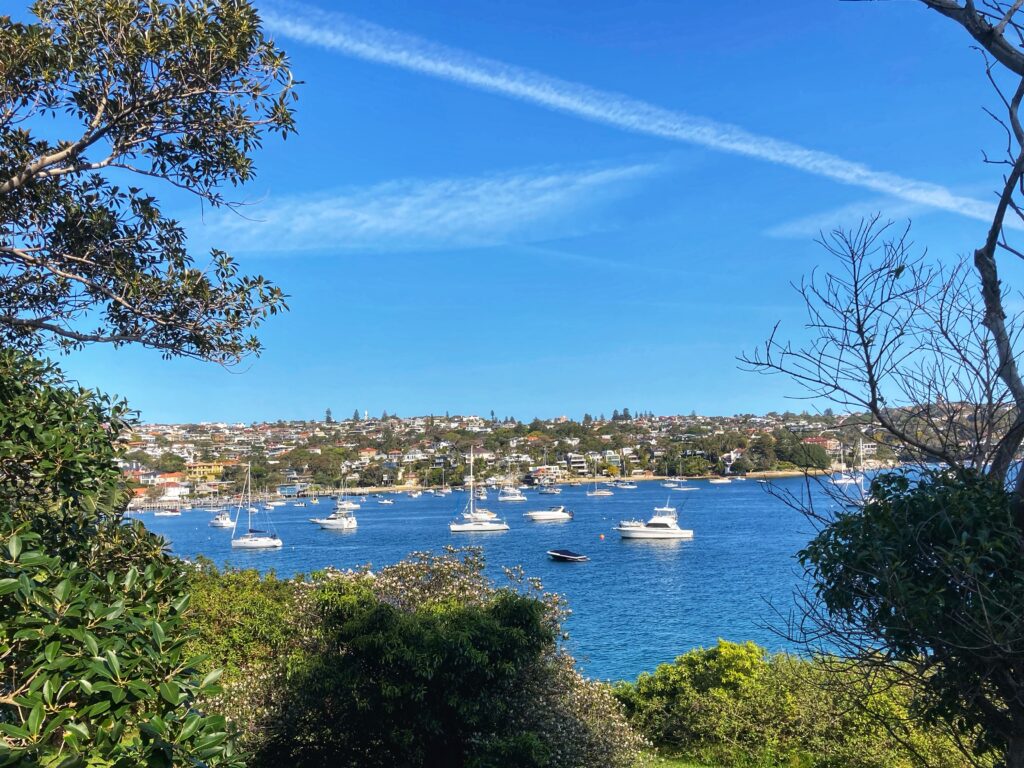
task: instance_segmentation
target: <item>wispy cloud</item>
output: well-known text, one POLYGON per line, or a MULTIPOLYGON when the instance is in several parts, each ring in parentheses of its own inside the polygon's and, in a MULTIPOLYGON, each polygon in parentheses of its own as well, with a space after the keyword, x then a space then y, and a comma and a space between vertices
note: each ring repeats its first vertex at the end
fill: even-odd
POLYGON ((775 225, 764 232, 768 237, 783 238, 807 239, 840 227, 854 227, 862 220, 882 213, 884 218, 894 220, 909 218, 927 210, 927 206, 895 199, 882 197, 869 200, 864 200, 827 210, 814 213, 775 225))
POLYGON ((381 63, 504 95, 622 129, 763 160, 919 204, 983 220, 990 218, 992 207, 989 203, 958 195, 943 186, 873 169, 838 156, 751 132, 737 126, 662 108, 621 94, 603 91, 441 45, 342 14, 329 13, 303 5, 268 0, 263 9, 264 24, 275 34, 369 61, 381 63))
POLYGON ((564 237, 607 226, 606 218, 588 215, 605 209, 608 203, 629 193, 638 181, 657 171, 654 164, 639 163, 615 167, 572 169, 543 168, 474 178, 397 180, 360 188, 266 200, 247 213, 248 219, 227 211, 208 218, 199 229, 230 245, 232 251, 287 252, 320 250, 371 252, 489 246, 497 244, 564 237))

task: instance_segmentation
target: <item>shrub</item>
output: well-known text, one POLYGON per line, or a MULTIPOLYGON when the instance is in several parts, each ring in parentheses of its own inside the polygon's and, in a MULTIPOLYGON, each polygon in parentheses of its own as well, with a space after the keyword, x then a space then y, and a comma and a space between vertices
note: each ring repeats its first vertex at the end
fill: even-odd
POLYGON ((497 589, 483 574, 483 562, 478 550, 462 550, 438 556, 419 553, 378 573, 328 571, 286 581, 242 571, 219 572, 205 564, 193 574, 195 640, 213 652, 209 663, 226 667, 225 691, 210 703, 226 707, 255 766, 293 764, 306 766, 443 765, 462 766, 633 766, 641 746, 607 687, 584 680, 558 647, 560 602, 511 586, 497 589))
POLYGON ((896 675, 885 693, 868 692, 862 678, 832 659, 807 660, 783 654, 771 655, 753 643, 735 644, 720 640, 715 647, 691 651, 649 673, 641 674, 634 683, 621 683, 614 689, 634 726, 660 747, 702 762, 724 766, 785 766, 795 768, 901 768, 923 762, 941 768, 959 768, 968 764, 945 735, 910 726, 907 716, 912 703, 906 690, 897 685, 896 675))

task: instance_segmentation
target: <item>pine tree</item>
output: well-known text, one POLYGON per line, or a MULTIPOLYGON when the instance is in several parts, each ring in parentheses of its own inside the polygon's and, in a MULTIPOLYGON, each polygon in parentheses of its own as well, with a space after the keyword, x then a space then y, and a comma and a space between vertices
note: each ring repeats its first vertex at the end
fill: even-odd
POLYGON ((325 424, 333 424, 334 421, 331 409, 328 407, 325 412, 325 418, 324 420, 325 424))
POLYGON ((358 408, 356 408, 353 413, 352 420, 355 421, 359 421, 360 419, 360 414, 358 408))

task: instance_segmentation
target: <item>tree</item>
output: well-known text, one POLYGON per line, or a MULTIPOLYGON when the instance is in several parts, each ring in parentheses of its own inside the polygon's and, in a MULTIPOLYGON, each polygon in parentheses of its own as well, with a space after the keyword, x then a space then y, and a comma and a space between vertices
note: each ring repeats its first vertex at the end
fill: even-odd
POLYGON ((324 420, 325 424, 333 424, 334 421, 331 409, 328 407, 325 412, 325 418, 324 420))
POLYGON ((360 414, 358 408, 356 408, 353 412, 352 419, 355 423, 356 422, 360 421, 360 414))
POLYGON ((757 371, 786 373, 811 393, 864 416, 845 421, 843 425, 880 427, 901 450, 925 464, 918 473, 877 477, 867 498, 856 504, 833 493, 833 511, 798 504, 819 526, 818 536, 800 556, 810 581, 794 636, 842 648, 853 666, 869 681, 881 664, 904 671, 903 682, 922 693, 918 715, 951 727, 968 754, 994 747, 1011 768, 1024 766, 1024 631, 1014 591, 1016 575, 1024 569, 1024 472, 1016 471, 1016 457, 1024 439, 1024 387, 1019 368, 1020 319, 1006 304, 1009 288, 998 272, 1000 256, 1024 257, 1013 230, 1024 217, 1024 132, 1020 112, 1024 94, 1024 18, 1020 2, 923 0, 923 4, 963 26, 983 52, 986 77, 997 92, 1001 113, 989 112, 1005 131, 1005 154, 985 159, 1003 171, 991 220, 970 262, 936 263, 914 254, 907 230, 897 231, 874 217, 852 231, 836 230, 820 242, 841 264, 836 272, 813 276, 798 287, 809 312, 812 341, 796 347, 772 335, 763 350, 743 359, 757 371), (925 463, 938 459, 950 465, 949 472, 931 472, 925 463))
POLYGON ((261 347, 250 331, 285 307, 283 293, 263 277, 240 276, 232 257, 215 248, 204 266, 196 265, 180 223, 164 215, 153 192, 142 187, 151 180, 189 191, 214 208, 227 204, 219 188, 247 182, 255 173, 251 155, 268 132, 286 135, 293 131, 292 80, 284 54, 263 36, 256 10, 246 1, 190 0, 121 2, 38 0, 30 8, 39 21, 25 25, 0 16, 0 134, 0 344, 35 352, 50 344, 66 351, 90 342, 139 343, 165 353, 232 364, 261 347))
POLYGON ((0 689, 0 765, 166 765, 175 764, 240 765, 221 717, 195 711, 196 697, 215 693, 216 674, 203 676, 183 649, 189 637, 182 620, 188 601, 181 564, 164 552, 165 543, 137 522, 127 525, 121 520, 126 498, 115 461, 114 440, 124 431, 128 412, 125 405, 69 384, 58 369, 11 350, 0 350, 0 521, 0 659, 3 671, 0 689))

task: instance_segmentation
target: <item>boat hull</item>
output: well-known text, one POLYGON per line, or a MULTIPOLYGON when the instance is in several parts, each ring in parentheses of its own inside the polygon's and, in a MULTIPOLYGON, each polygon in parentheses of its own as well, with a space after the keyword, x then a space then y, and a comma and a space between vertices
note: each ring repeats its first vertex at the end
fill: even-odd
POLYGON ((333 530, 353 530, 357 528, 357 521, 353 518, 346 520, 333 520, 326 518, 321 519, 311 519, 311 522, 317 523, 322 529, 333 530))
POLYGON ((481 522, 472 523, 450 523, 449 528, 450 532, 463 532, 467 533, 482 532, 504 532, 509 530, 509 526, 505 523, 493 522, 481 522))
POLYGON ((682 529, 667 529, 655 530, 643 527, 626 527, 618 526, 615 529, 623 539, 692 539, 694 535, 692 530, 682 529))
POLYGON ((243 549, 275 549, 283 546, 283 541, 277 538, 265 537, 259 537, 257 538, 250 538, 234 539, 232 542, 232 548, 243 549))
POLYGON ((534 522, 544 522, 567 521, 572 520, 572 514, 565 512, 556 513, 546 512, 528 512, 523 516, 534 522))

